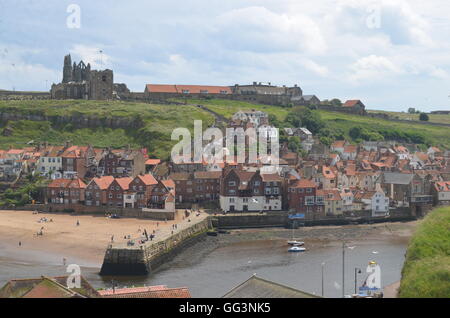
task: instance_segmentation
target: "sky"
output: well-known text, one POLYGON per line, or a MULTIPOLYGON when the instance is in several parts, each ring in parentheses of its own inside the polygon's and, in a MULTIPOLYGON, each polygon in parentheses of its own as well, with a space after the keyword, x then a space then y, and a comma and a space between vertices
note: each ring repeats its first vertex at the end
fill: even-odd
POLYGON ((321 99, 360 99, 371 109, 406 111, 410 107, 426 111, 450 109, 450 1, 446 0, 185 0, 94 0, 0 0, 0 89, 49 91, 51 84, 61 82, 64 55, 70 53, 75 61, 83 60, 95 69, 113 68, 115 83, 126 83, 131 90, 142 92, 147 83, 222 85, 249 84, 255 82, 270 82, 274 85, 300 85, 306 95, 314 94, 321 99))

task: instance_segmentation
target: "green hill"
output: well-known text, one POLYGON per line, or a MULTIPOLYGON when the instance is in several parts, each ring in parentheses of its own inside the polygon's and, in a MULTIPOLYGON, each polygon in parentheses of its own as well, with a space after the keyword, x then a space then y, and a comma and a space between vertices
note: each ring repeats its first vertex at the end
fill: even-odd
MULTIPOLYGON (((350 130, 354 127, 360 127, 366 130, 374 136, 380 135, 378 139, 393 140, 419 144, 426 146, 433 145, 445 148, 450 150, 450 127, 446 126, 435 126, 422 124, 418 122, 405 123, 392 121, 383 119, 337 112, 317 110, 324 123, 324 127, 336 138, 343 137, 351 141, 361 141, 351 137, 350 130)), ((257 105, 245 102, 215 99, 207 100, 189 99, 188 103, 204 105, 209 109, 228 118, 233 114, 239 110, 248 110, 255 109, 267 112, 267 113, 276 117, 280 122, 284 121, 286 117, 293 108, 285 107, 262 105, 257 105)), ((182 102, 182 100, 177 101, 182 102)))
POLYGON ((427 297, 438 298, 450 298, 450 207, 444 207, 432 211, 422 222, 419 226, 409 245, 406 256, 406 260, 402 272, 402 278, 399 292, 399 296, 405 298, 423 298, 427 297))
MULTIPOLYGON (((173 129, 179 127, 193 128, 194 119, 203 120, 204 129, 216 120, 211 113, 195 106, 199 104, 216 113, 228 118, 239 110, 259 109, 268 113, 277 121, 277 127, 285 127, 285 120, 293 108, 252 104, 246 102, 216 99, 188 100, 188 105, 161 105, 135 102, 70 100, 59 101, 54 100, 0 101, 0 113, 2 117, 0 124, 0 148, 23 147, 30 141, 39 142, 47 141, 53 144, 60 144, 69 139, 75 144, 91 144, 97 147, 122 147, 128 144, 134 147, 147 147, 150 153, 163 159, 168 157, 171 147, 176 143, 169 140, 173 129)), ((382 119, 318 110, 316 112, 324 123, 317 133, 329 141, 338 138, 346 138, 355 142, 365 139, 392 139, 420 144, 424 146, 433 145, 450 148, 450 127, 422 125, 418 123, 400 123, 382 119), (354 127, 359 127, 365 131, 357 138, 349 131, 354 127)))
POLYGON ((161 158, 167 158, 171 148, 176 142, 170 140, 172 129, 179 127, 186 127, 192 130, 194 119, 202 119, 205 126, 214 123, 214 116, 194 106, 161 105, 142 103, 75 100, 39 100, 37 101, 0 101, 0 110, 3 119, 0 125, 0 130, 3 134, 0 138, 0 147, 4 149, 10 146, 15 147, 23 147, 30 141, 40 142, 47 141, 52 144, 61 144, 66 140, 70 140, 75 144, 83 145, 88 144, 98 147, 122 147, 128 144, 134 147, 147 147, 151 154, 161 158), (23 116, 16 119, 5 120, 5 114, 23 116), (37 120, 31 116, 37 116, 37 120))

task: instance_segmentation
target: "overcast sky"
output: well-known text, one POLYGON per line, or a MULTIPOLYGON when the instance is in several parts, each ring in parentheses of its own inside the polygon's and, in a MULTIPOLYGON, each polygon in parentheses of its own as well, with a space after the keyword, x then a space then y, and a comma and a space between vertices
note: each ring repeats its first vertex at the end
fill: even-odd
POLYGON ((406 111, 408 107, 415 107, 425 111, 450 108, 450 0, 378 0, 374 1, 348 0, 172 0, 157 1, 153 0, 70 0, 0 0, 0 89, 33 90, 44 90, 62 79, 63 56, 70 52, 73 60, 89 62, 96 68, 110 68, 114 70, 115 82, 124 83, 133 91, 143 91, 145 83, 161 83, 227 85, 267 82, 278 85, 300 85, 305 94, 314 94, 321 98, 360 99, 371 109, 406 111), (77 29, 77 11, 72 11, 71 3, 80 7, 80 23, 77 29))

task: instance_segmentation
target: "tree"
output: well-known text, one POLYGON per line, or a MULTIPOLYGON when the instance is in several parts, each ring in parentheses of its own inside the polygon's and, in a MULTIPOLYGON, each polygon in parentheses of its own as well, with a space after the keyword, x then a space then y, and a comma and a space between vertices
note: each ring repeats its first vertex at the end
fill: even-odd
POLYGON ((425 113, 421 113, 419 117, 419 120, 422 121, 429 121, 429 116, 425 113))
POLYGON ((297 107, 292 110, 286 117, 285 122, 295 127, 305 127, 309 130, 314 134, 317 134, 325 125, 320 116, 319 112, 309 109, 305 107, 297 107))
POLYGON ((299 152, 302 148, 301 141, 299 137, 298 136, 294 136, 294 137, 289 138, 288 147, 290 151, 295 152, 299 152))
POLYGON ((339 99, 336 98, 331 100, 331 105, 339 107, 342 106, 342 101, 339 99))

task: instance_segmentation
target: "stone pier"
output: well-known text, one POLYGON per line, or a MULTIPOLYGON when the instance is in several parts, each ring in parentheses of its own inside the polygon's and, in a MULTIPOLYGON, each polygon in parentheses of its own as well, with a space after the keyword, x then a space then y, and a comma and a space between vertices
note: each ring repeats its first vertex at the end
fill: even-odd
POLYGON ((204 236, 210 227, 210 218, 203 213, 199 216, 192 215, 190 218, 191 222, 184 220, 172 234, 170 229, 165 229, 165 233, 159 233, 152 241, 148 241, 142 244, 135 240, 135 245, 129 246, 125 243, 118 243, 110 244, 106 250, 103 263, 100 274, 104 276, 133 276, 148 275, 160 265, 174 257, 180 251, 185 247, 196 242, 199 239, 204 236))

